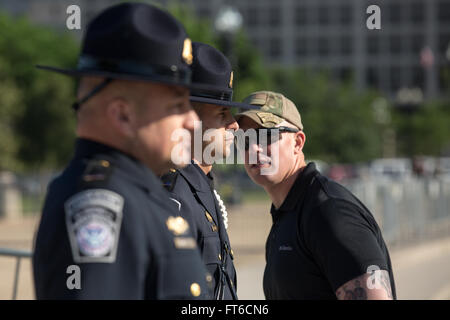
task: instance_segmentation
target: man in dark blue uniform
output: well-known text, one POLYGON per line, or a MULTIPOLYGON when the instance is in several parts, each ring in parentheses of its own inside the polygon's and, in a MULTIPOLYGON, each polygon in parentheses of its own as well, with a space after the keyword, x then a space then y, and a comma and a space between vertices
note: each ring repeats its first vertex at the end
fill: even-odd
POLYGON ((230 111, 230 107, 255 108, 246 104, 232 102, 232 89, 233 73, 228 59, 219 51, 208 45, 200 43, 194 43, 193 82, 197 84, 207 84, 210 88, 201 90, 191 90, 191 101, 201 121, 203 135, 208 130, 210 139, 205 136, 199 149, 193 142, 193 158, 191 164, 184 168, 177 170, 173 169, 161 178, 179 212, 189 223, 192 227, 204 261, 214 283, 214 299, 237 299, 236 288, 236 273, 233 263, 233 255, 227 233, 227 211, 215 188, 212 172, 212 165, 215 160, 222 160, 228 155, 234 137, 233 132, 238 126, 230 111))
POLYGON ((77 138, 74 156, 63 172, 49 186, 41 220, 35 243, 33 266, 36 294, 37 299, 193 299, 210 298, 206 271, 188 223, 168 204, 170 200, 154 172, 161 172, 171 167, 172 130, 183 128, 192 131, 194 122, 197 118, 189 103, 189 88, 191 81, 192 46, 182 26, 169 14, 150 5, 125 3, 107 9, 92 21, 87 29, 77 69, 73 70, 45 67, 41 68, 79 77, 78 100, 74 106, 77 114, 77 138))

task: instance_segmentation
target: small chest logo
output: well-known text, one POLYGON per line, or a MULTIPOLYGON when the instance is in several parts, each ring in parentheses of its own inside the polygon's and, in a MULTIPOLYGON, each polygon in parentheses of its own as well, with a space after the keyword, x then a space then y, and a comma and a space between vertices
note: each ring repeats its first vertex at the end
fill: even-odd
POLYGON ((280 251, 292 251, 293 249, 291 246, 287 245, 280 245, 279 250, 280 251))

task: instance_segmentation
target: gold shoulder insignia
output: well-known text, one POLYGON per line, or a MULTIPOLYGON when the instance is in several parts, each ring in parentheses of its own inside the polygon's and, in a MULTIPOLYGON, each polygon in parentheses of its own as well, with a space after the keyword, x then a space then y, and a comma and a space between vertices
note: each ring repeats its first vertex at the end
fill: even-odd
POLYGON ((193 61, 192 44, 191 40, 188 38, 186 38, 184 42, 183 50, 182 53, 182 57, 185 62, 189 65, 191 65, 193 61))
POLYGON ((167 228, 171 231, 177 236, 184 234, 189 228, 189 224, 188 223, 185 219, 180 216, 176 217, 172 216, 168 218, 166 222, 167 228))

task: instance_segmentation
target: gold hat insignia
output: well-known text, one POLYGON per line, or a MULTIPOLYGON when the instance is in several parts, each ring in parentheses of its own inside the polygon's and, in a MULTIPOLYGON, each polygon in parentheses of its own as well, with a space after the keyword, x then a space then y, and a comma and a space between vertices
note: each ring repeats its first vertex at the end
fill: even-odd
POLYGON ((193 61, 192 44, 191 40, 188 38, 186 38, 184 42, 183 50, 182 53, 182 57, 185 62, 189 65, 191 65, 193 61))
POLYGON ((173 232, 176 236, 184 234, 189 228, 189 225, 187 221, 181 217, 180 216, 176 217, 171 216, 167 219, 166 224, 169 230, 173 232))
POLYGON ((230 88, 234 87, 233 86, 233 71, 231 71, 229 85, 230 88))

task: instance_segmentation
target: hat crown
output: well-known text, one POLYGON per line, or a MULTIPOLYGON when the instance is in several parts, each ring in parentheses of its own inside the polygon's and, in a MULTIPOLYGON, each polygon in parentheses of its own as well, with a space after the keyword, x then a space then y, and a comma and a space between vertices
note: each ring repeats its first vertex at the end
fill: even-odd
POLYGON ((295 125, 300 129, 303 129, 303 127, 300 114, 297 108, 293 102, 280 93, 269 91, 259 91, 251 94, 242 102, 261 107, 258 111, 250 111, 255 113, 261 124, 270 127, 274 126, 285 120, 295 125))
POLYGON ((169 14, 164 11, 153 6, 141 3, 124 3, 106 9, 91 21, 88 26, 83 41, 82 55, 112 61, 130 61, 158 66, 184 68, 188 67, 182 56, 184 41, 187 37, 185 30, 179 22, 169 14))
POLYGON ((211 46, 203 43, 195 42, 193 44, 193 52, 194 58, 192 66, 192 82, 195 84, 203 84, 208 86, 209 90, 195 91, 194 89, 191 93, 192 96, 206 96, 215 97, 218 99, 225 99, 231 101, 232 93, 232 78, 233 76, 231 64, 227 58, 223 53, 211 46))

